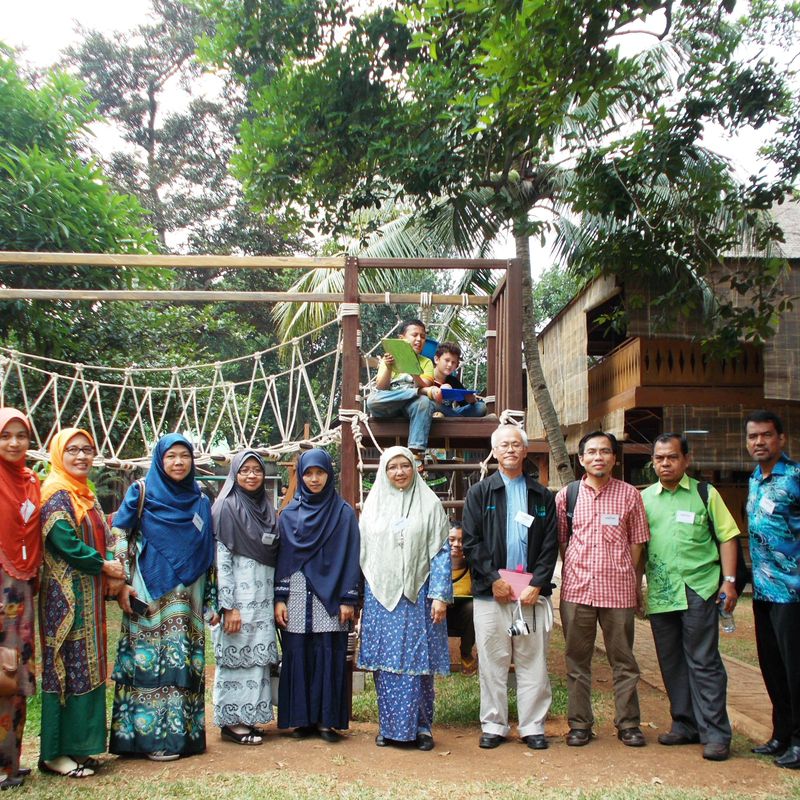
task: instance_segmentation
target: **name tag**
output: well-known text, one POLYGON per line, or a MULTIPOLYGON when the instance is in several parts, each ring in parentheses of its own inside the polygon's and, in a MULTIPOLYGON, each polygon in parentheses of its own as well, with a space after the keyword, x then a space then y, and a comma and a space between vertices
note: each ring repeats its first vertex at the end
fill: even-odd
POLYGON ((402 532, 408 525, 408 518, 400 518, 395 520, 392 524, 392 529, 396 532, 402 532))
POLYGON ((766 514, 772 515, 775 509, 775 502, 765 496, 760 499, 759 506, 766 514))
POLYGON ((602 525, 617 526, 620 524, 620 516, 617 514, 602 514, 600 520, 602 525))
POLYGON ((534 520, 534 517, 531 515, 522 511, 518 511, 515 517, 514 521, 528 528, 530 527, 534 520))
POLYGON ((276 534, 271 533, 262 536, 262 543, 269 546, 273 544, 277 537, 276 534))
POLYGON ((198 530, 198 531, 202 531, 204 524, 202 517, 196 512, 193 518, 193 523, 198 530))
POLYGON ((694 524, 696 516, 694 512, 677 510, 676 515, 676 521, 680 523, 694 524))
POLYGON ((21 505, 20 510, 21 515, 24 522, 27 523, 35 511, 37 506, 29 500, 27 498, 24 503, 21 505))

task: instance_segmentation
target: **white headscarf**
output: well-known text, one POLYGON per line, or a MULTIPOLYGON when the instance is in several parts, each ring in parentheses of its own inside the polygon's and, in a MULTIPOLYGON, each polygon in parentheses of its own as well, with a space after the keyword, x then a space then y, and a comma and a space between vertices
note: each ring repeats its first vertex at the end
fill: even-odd
POLYGON ((361 539, 360 562, 363 573, 374 596, 388 610, 393 610, 403 595, 411 602, 416 602, 419 592, 430 573, 431 562, 448 538, 449 527, 446 514, 439 499, 416 471, 416 463, 412 452, 404 447, 394 446, 382 453, 375 483, 365 502, 360 521, 361 539), (388 479, 387 468, 389 461, 399 455, 405 457, 415 469, 413 482, 404 490, 396 488, 388 479))

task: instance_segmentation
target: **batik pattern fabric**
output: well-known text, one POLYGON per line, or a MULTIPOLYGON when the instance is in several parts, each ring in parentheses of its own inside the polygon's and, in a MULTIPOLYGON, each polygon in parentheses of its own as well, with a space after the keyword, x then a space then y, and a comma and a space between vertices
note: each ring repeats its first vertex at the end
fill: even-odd
POLYGON ((119 755, 164 752, 184 755, 196 754, 205 751, 205 643, 204 616, 217 610, 216 576, 213 567, 188 586, 180 584, 154 601, 147 597, 145 588, 136 572, 130 576, 131 565, 128 555, 128 530, 114 529, 117 541, 115 554, 126 566, 126 573, 140 597, 150 601, 147 615, 124 614, 117 656, 112 675, 115 685, 109 751, 119 755))
POLYGON ((404 595, 390 612, 376 598, 366 582, 361 628, 361 639, 358 664, 361 669, 376 671, 381 670, 402 674, 449 674, 449 655, 446 623, 432 623, 431 606, 434 599, 452 602, 451 566, 449 544, 447 540, 431 562, 430 574, 413 604, 404 595))
POLYGON ((754 599, 778 603, 800 603, 800 464, 782 454, 769 476, 764 477, 759 464, 749 479, 749 491, 747 507, 754 592, 754 599))
POLYGON ((18 772, 26 715, 27 697, 33 696, 36 691, 35 670, 34 605, 34 591, 36 579, 18 580, 0 568, 0 600, 4 605, 5 612, 2 618, 2 630, 0 634, 0 646, 16 650, 19 654, 19 690, 16 695, 0 698, 0 771, 13 776, 18 772))
MULTIPOLYGON (((107 676, 106 651, 106 621, 103 577, 101 573, 103 555, 95 550, 95 526, 106 526, 99 506, 85 515, 81 524, 76 523, 69 495, 62 490, 54 494, 42 508, 42 535, 51 546, 46 546, 40 598, 40 623, 43 646, 42 661, 42 691, 58 694, 63 699, 68 694, 80 695, 86 694, 104 684, 107 676), (81 558, 85 571, 69 563, 67 552, 77 552, 81 544, 93 552, 81 558)), ((113 542, 107 539, 107 547, 113 542)))
POLYGON ((273 718, 270 667, 279 661, 274 622, 274 568, 233 552, 221 542, 217 542, 217 571, 219 606, 224 609, 237 609, 241 617, 241 630, 234 634, 225 633, 222 622, 212 630, 216 668, 213 696, 214 706, 214 721, 217 726, 256 725, 270 722, 273 718))

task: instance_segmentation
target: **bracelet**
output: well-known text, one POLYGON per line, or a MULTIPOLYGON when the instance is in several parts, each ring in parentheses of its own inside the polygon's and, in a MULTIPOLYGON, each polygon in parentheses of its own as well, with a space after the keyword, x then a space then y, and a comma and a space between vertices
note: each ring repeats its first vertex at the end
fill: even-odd
POLYGON ((734 575, 723 575, 723 581, 725 582, 729 582, 733 584, 737 583, 736 582, 736 576, 734 575))

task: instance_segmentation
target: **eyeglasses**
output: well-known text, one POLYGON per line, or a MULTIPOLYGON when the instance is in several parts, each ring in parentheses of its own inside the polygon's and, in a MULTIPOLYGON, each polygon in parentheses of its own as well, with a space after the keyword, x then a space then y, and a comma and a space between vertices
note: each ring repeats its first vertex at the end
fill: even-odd
POLYGON ((85 446, 81 447, 75 446, 70 446, 65 448, 65 452, 73 457, 77 457, 78 455, 91 456, 95 455, 95 448, 91 446, 85 446))
POLYGON ((522 442, 518 442, 503 442, 497 445, 495 449, 500 452, 515 451, 521 451, 525 449, 525 447, 522 442))
POLYGON ((242 476, 253 476, 260 477, 265 475, 264 471, 259 468, 243 468, 237 471, 237 475, 242 476))
POLYGON ((405 463, 391 465, 387 466, 387 472, 402 472, 411 471, 413 468, 411 464, 406 461, 405 463))

